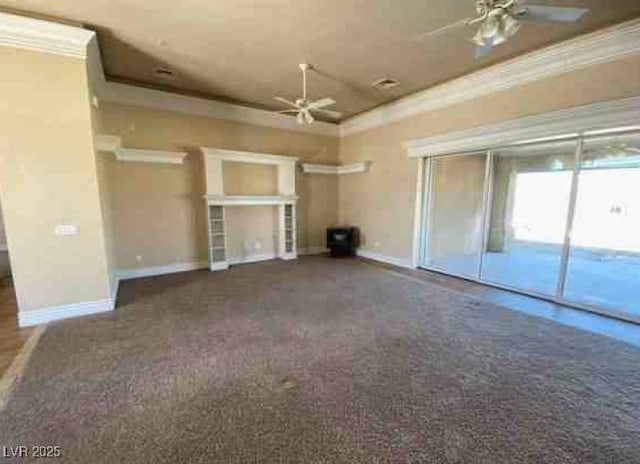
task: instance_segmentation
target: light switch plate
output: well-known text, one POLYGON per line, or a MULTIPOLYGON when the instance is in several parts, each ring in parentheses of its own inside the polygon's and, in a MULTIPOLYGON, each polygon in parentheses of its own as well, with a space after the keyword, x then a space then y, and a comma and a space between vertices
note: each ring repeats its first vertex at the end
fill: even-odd
POLYGON ((75 224, 60 224, 55 227, 54 233, 59 236, 76 236, 79 232, 79 227, 75 224))

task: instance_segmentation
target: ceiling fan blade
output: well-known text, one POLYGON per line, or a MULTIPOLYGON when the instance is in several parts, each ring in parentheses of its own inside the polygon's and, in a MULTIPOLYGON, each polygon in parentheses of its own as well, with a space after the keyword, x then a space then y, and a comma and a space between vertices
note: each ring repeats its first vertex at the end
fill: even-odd
POLYGON ((462 26, 466 26, 470 20, 468 19, 464 19, 445 26, 439 28, 422 34, 413 39, 416 41, 421 41, 425 40, 429 38, 434 38, 438 36, 442 35, 450 31, 458 28, 462 26))
POLYGON ((294 108, 298 108, 297 107, 296 103, 281 97, 274 97, 274 99, 281 102, 294 107, 294 108))
POLYGON ((559 22, 575 22, 581 19, 590 10, 581 8, 552 7, 548 6, 531 5, 527 5, 522 8, 522 12, 517 19, 528 20, 556 21, 559 22))
POLYGON ((491 39, 487 39, 484 45, 480 45, 476 46, 475 55, 475 59, 478 60, 490 54, 493 49, 493 40, 491 39))
POLYGON ((339 119, 344 115, 340 112, 328 110, 320 109, 314 109, 315 112, 321 115, 323 115, 329 117, 333 119, 339 119))
POLYGON ((312 124, 315 120, 311 114, 310 111, 306 110, 308 111, 303 111, 302 113, 304 116, 304 120, 305 120, 307 124, 312 124))
POLYGON ((284 114, 291 113, 297 113, 300 111, 296 109, 285 109, 287 110, 281 110, 276 112, 279 113, 284 114))
POLYGON ((336 103, 332 98, 323 98, 323 99, 315 101, 316 102, 311 102, 308 106, 309 109, 318 109, 330 106, 336 103))

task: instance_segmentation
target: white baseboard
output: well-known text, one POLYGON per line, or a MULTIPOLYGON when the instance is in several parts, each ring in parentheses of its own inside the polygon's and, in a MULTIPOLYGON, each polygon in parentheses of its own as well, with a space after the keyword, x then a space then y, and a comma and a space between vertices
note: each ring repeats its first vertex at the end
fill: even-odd
POLYGON ((117 277, 119 280, 123 280, 154 276, 173 273, 190 271, 209 268, 209 263, 206 261, 195 261, 193 262, 187 262, 168 265, 142 268, 121 270, 117 271, 117 277))
POLYGON ((326 247, 316 246, 317 247, 300 248, 297 252, 298 255, 314 255, 328 253, 329 250, 326 247))
POLYGON ((358 249, 356 253, 359 256, 373 260, 405 268, 412 269, 416 269, 413 267, 410 259, 403 259, 381 254, 373 252, 363 249, 358 249))
POLYGON ((227 261, 229 265, 245 264, 258 262, 276 259, 277 255, 274 253, 265 253, 261 254, 258 254, 246 256, 238 257, 229 257, 227 261))
POLYGON ((44 308, 28 311, 18 312, 18 323, 20 327, 24 327, 43 324, 57 320, 112 311, 114 306, 113 299, 108 299, 100 300, 76 303, 58 306, 44 308))
POLYGON ((119 287, 120 279, 119 277, 115 277, 113 287, 111 290, 111 296, 112 308, 110 309, 115 309, 117 302, 117 295, 119 287))

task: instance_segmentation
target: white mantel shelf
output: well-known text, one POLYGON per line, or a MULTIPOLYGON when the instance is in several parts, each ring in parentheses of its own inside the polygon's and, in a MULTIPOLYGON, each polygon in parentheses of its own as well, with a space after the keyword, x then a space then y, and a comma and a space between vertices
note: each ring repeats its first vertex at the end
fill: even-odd
POLYGON ((126 148, 122 146, 121 138, 119 136, 107 135, 99 135, 96 139, 97 150, 114 153, 118 161, 173 164, 182 164, 187 153, 183 152, 164 151, 160 150, 126 148))
POLYGON ((298 199, 298 195, 253 196, 255 195, 205 195, 208 205, 240 206, 260 206, 295 204, 298 199))
POLYGON ((371 168, 371 161, 365 161, 346 165, 332 165, 310 164, 302 164, 303 172, 309 174, 318 174, 339 175, 368 172, 371 168))

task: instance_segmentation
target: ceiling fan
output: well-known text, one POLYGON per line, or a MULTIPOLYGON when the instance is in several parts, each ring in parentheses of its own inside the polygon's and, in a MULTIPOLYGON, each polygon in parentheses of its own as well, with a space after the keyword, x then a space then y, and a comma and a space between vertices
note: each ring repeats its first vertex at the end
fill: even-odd
POLYGON ((522 21, 543 21, 566 22, 578 22, 589 10, 581 8, 555 7, 538 5, 525 5, 526 0, 476 0, 476 17, 464 19, 438 29, 419 36, 418 40, 439 35, 462 26, 479 26, 472 40, 477 46, 474 58, 479 59, 490 53, 494 47, 503 43, 516 34, 522 25, 522 21))
POLYGON ((306 74, 309 69, 312 69, 311 64, 303 63, 299 65, 302 72, 303 84, 302 97, 297 99, 293 102, 281 97, 275 97, 276 100, 286 104, 294 108, 278 111, 278 113, 291 113, 296 114, 296 119, 299 124, 311 124, 315 121, 314 114, 321 116, 326 116, 333 119, 338 119, 342 116, 341 112, 323 109, 336 103, 332 98, 324 98, 314 101, 310 101, 307 97, 307 78, 306 74))

